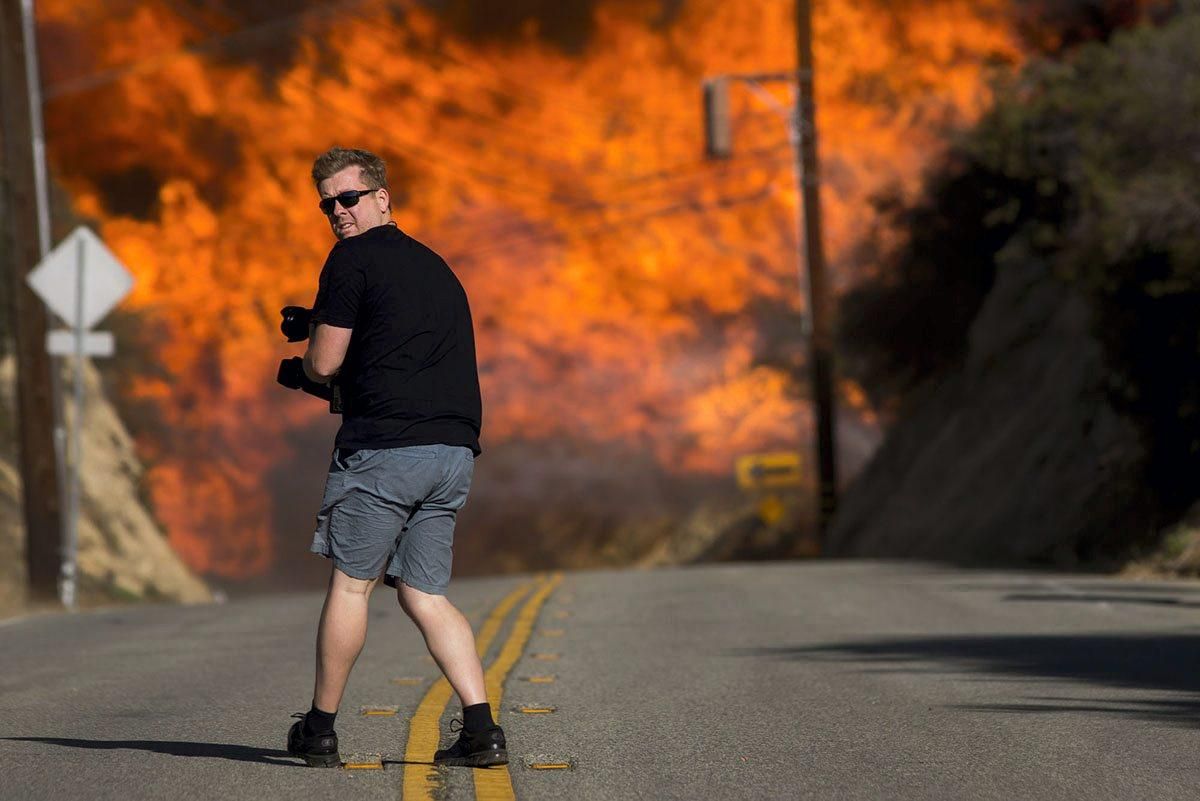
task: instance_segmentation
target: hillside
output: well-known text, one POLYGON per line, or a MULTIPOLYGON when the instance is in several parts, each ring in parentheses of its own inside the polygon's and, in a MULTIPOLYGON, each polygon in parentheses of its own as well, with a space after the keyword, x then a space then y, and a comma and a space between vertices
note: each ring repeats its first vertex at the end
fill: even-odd
MULTIPOLYGON (((103 393, 97 373, 89 367, 86 376, 87 404, 84 430, 83 511, 79 533, 79 600, 84 607, 117 601, 166 600, 194 603, 212 600, 208 587, 182 564, 140 497, 139 481, 144 469, 134 453, 132 439, 103 393)), ((22 608, 24 595, 23 530, 19 507, 20 481, 14 462, 12 437, 6 436, 0 458, 0 615, 12 614, 22 608)), ((0 400, 7 421, 11 419, 12 399, 7 393, 13 384, 13 359, 0 360, 0 384, 7 392, 0 400)))
POLYGON ((841 324, 850 371, 893 410, 894 421, 878 456, 847 493, 829 541, 833 554, 930 557, 955 560, 1114 564, 1150 546, 1188 511, 1200 490, 1200 272, 1200 83, 1200 13, 1182 13, 1164 26, 1140 28, 1032 65, 1000 90, 998 103, 929 179, 921 205, 892 211, 908 237, 891 255, 893 271, 846 297, 841 324))

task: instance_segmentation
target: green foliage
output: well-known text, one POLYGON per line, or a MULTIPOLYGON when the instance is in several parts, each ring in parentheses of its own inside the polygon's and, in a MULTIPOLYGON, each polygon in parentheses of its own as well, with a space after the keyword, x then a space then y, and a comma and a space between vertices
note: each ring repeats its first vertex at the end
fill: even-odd
POLYGON ((1001 90, 998 104, 969 138, 966 148, 979 165, 1053 194, 1062 191, 1071 199, 1065 224, 1055 222, 1037 239, 1044 247, 1059 251, 1057 262, 1066 277, 1078 280, 1101 293, 1112 294, 1133 280, 1155 297, 1195 291, 1200 273, 1200 91, 1200 14, 1187 12, 1162 28, 1146 27, 1118 34, 1109 45, 1089 44, 1076 51, 1068 61, 1037 61, 1001 90), (1147 258, 1163 262, 1151 275, 1139 275, 1147 258))
POLYGON ((1032 64, 1000 91, 997 106, 972 133, 964 147, 974 164, 1061 199, 1062 211, 1056 215, 1016 208, 1014 216, 1025 218, 1020 230, 997 254, 997 262, 1047 255, 1060 277, 1082 288, 1094 299, 1100 338, 1105 342, 1113 369, 1111 385, 1116 400, 1143 423, 1151 451, 1150 480, 1169 510, 1177 512, 1196 495, 1195 474, 1200 465, 1200 12, 1188 11, 1160 28, 1145 27, 1117 34, 1107 45, 1087 44, 1062 62, 1043 61, 1032 64))
POLYGON ((889 218, 907 237, 904 245, 884 258, 883 278, 855 289, 843 300, 841 323, 847 370, 875 392, 877 401, 901 402, 915 386, 951 371, 965 353, 966 335, 997 270, 1016 263, 1044 264, 1057 278, 1078 287, 1092 301, 1097 337, 1104 343, 1110 368, 1109 387, 1113 402, 1142 426, 1150 455, 1147 482, 1160 500, 1163 520, 1179 515, 1196 496, 1200 469, 1200 10, 1187 10, 1163 25, 1118 32, 1106 42, 1085 44, 1055 60, 1039 59, 997 86, 996 106, 956 144, 949 158, 928 176, 924 198, 915 206, 890 210, 889 218))

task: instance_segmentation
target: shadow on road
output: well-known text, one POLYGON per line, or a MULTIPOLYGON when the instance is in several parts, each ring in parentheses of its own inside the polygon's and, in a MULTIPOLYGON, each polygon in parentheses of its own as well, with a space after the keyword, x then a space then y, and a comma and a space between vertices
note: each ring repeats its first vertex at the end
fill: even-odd
POLYGON ((292 767, 303 767, 302 763, 289 758, 289 754, 283 750, 257 748, 243 745, 178 741, 131 740, 97 740, 49 737, 9 737, 0 739, 24 742, 42 743, 76 748, 106 750, 122 749, 139 750, 181 757, 217 758, 292 767))
POLYGON ((1033 593, 1047 593, 1079 598, 1093 594, 1126 597, 1135 602, 1141 597, 1158 597, 1200 595, 1200 586, 1188 586, 1179 584, 1159 582, 1147 583, 1118 582, 1109 580, 1104 582, 1086 581, 1059 581, 961 582, 949 585, 947 589, 960 592, 984 592, 988 593, 1005 592, 1017 595, 1033 593))
POLYGON ((1200 600, 1186 600, 1169 596, 1150 596, 1122 595, 1110 593, 1075 594, 1071 593, 1011 593, 1002 597, 1005 601, 1028 602, 1093 603, 1140 605, 1194 609, 1200 608, 1200 600))
POLYGON ((817 646, 771 647, 743 650, 738 654, 800 660, 858 662, 865 671, 929 673, 932 666, 944 673, 970 674, 975 680, 995 681, 999 687, 1012 680, 1074 682, 1117 689, 1157 692, 1159 697, 1148 698, 1141 692, 1102 698, 1026 695, 1007 703, 984 705, 960 705, 956 708, 1003 713, 1099 713, 1120 715, 1184 726, 1200 726, 1200 635, 1064 635, 953 636, 910 639, 894 639, 817 646))

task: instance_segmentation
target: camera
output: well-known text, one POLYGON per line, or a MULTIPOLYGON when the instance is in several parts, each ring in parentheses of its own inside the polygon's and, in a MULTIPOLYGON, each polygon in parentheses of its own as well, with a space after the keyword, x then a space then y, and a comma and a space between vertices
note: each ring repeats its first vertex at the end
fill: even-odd
POLYGON ((289 343, 305 341, 309 335, 312 313, 312 309, 299 306, 285 306, 280 311, 282 318, 279 328, 289 343))
POLYGON ((341 389, 336 380, 328 384, 312 381, 303 370, 303 358, 298 356, 282 360, 277 373, 277 382, 284 387, 291 389, 298 389, 328 402, 330 413, 339 414, 344 411, 341 389))

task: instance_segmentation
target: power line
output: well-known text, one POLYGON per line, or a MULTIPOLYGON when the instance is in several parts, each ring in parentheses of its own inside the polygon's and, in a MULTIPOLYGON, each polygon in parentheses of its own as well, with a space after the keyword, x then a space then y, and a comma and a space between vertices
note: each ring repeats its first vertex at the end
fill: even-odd
MULTIPOLYGON (((528 186, 480 171, 469 163, 465 163, 454 157, 449 161, 453 161, 462 169, 489 183, 495 188, 514 193, 522 201, 529 198, 521 192, 531 190, 528 186)), ((405 145, 426 154, 432 159, 425 166, 447 171, 451 169, 444 166, 442 155, 433 150, 423 143, 409 140, 405 145)), ((594 210, 611 206, 590 198, 577 198, 568 203, 558 202, 556 206, 570 210, 594 210)), ((317 88, 288 74, 285 79, 328 102, 334 102, 317 88)), ((374 125, 375 121, 362 118, 358 109, 349 109, 348 113, 365 125, 374 125)), ((745 172, 758 165, 753 162, 739 166, 738 170, 723 169, 727 173, 745 172)), ((673 213, 686 209, 689 204, 673 204, 668 210, 673 213)), ((630 218, 633 222, 661 215, 655 212, 648 215, 640 215, 630 218)), ((709 171, 722 171, 722 167, 705 166, 704 173, 696 177, 706 177, 709 171)), ((764 156, 769 156, 781 148, 782 144, 765 150, 764 156)), ((788 160, 777 158, 769 162, 769 166, 778 166, 788 160)), ((473 236, 490 235, 491 231, 480 232, 478 228, 472 228, 473 236)), ((508 242, 502 240, 487 250, 507 246, 508 242)), ((544 202, 546 197, 539 195, 537 200, 544 202)), ((612 226, 601 226, 599 231, 612 226)), ((459 173, 453 172, 453 177, 459 177, 459 173)), ((704 164, 698 160, 697 166, 704 164)), ((536 236, 533 241, 540 240, 536 236)))
MULTIPOLYGON (((496 235, 505 233, 511 229, 511 224, 506 222, 497 222, 490 226, 482 228, 469 222, 465 222, 459 225, 450 224, 450 229, 462 229, 473 238, 481 238, 488 239, 496 235)), ((735 174, 742 174, 758 167, 777 168, 790 164, 790 159, 785 156, 775 155, 769 158, 769 153, 736 171, 731 171, 735 174)), ((671 200, 672 195, 665 194, 657 197, 644 197, 645 202, 671 200)), ((552 237, 539 237, 535 236, 536 241, 541 241, 552 237)), ((597 210, 601 208, 611 209, 615 206, 598 206, 597 210)), ((683 193, 683 188, 676 194, 683 193)), ((634 219, 642 219, 639 215, 634 219)))
MULTIPOLYGON (((547 199, 544 188, 531 186, 480 170, 472 164, 461 159, 458 155, 436 150, 423 142, 404 138, 393 132, 393 136, 401 141, 404 146, 424 155, 429 161, 423 165, 443 172, 454 178, 462 177, 459 172, 450 172, 446 164, 453 164, 456 169, 466 172, 496 189, 509 192, 511 196, 522 201, 532 198, 544 204, 547 199)), ((358 109, 349 107, 330 97, 314 86, 292 75, 285 75, 283 79, 332 105, 339 105, 342 111, 369 127, 375 127, 379 121, 365 118, 358 109)), ((568 202, 556 201, 554 205, 569 209, 597 209, 610 205, 592 198, 576 196, 568 202)))
POLYGON ((776 181, 771 181, 752 192, 735 196, 725 196, 709 202, 683 201, 661 208, 611 221, 588 228, 576 229, 564 234, 529 234, 508 239, 494 240, 481 247, 457 251, 450 247, 446 251, 458 257, 470 258, 484 256, 501 249, 561 240, 570 237, 591 239, 601 234, 630 225, 684 213, 704 213, 760 201, 770 196, 776 181))

